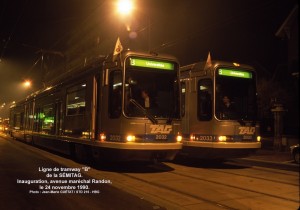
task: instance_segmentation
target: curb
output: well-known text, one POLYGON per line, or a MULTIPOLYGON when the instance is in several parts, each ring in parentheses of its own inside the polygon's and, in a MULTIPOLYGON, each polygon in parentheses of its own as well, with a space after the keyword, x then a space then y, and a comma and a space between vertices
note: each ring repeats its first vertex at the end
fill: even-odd
POLYGON ((274 167, 277 169, 300 172, 299 171, 299 164, 295 163, 292 163, 292 159, 291 161, 283 162, 278 162, 265 160, 257 159, 249 157, 250 158, 243 158, 235 159, 231 159, 231 161, 239 163, 243 163, 248 164, 252 166, 272 167, 274 167))

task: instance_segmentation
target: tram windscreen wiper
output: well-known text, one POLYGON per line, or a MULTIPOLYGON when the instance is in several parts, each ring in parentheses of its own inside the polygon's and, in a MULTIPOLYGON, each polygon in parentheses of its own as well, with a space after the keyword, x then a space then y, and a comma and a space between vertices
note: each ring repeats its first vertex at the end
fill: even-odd
POLYGON ((154 116, 153 116, 144 108, 135 100, 133 99, 128 100, 133 104, 141 111, 142 111, 142 112, 153 124, 157 124, 157 121, 154 116))
POLYGON ((173 120, 173 114, 174 116, 173 112, 170 111, 169 115, 168 113, 168 118, 166 122, 167 124, 171 124, 173 120))

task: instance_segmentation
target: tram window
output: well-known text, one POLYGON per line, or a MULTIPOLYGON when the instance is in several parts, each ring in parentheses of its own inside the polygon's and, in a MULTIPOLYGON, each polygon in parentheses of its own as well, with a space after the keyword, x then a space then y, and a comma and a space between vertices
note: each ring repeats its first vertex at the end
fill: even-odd
POLYGON ((28 130, 32 130, 33 120, 33 114, 32 103, 30 103, 26 105, 25 112, 25 120, 24 118, 25 124, 25 129, 28 130))
POLYGON ((14 122, 13 120, 14 124, 13 125, 15 129, 18 129, 23 130, 23 123, 24 113, 16 113, 18 114, 14 114, 14 122))
POLYGON ((67 115, 81 115, 85 113, 86 103, 85 99, 86 91, 86 84, 84 83, 77 85, 68 89, 67 92, 67 103, 66 101, 67 109, 67 115))
POLYGON ((257 110, 256 105, 256 87, 255 76, 254 72, 251 72, 252 77, 247 77, 243 78, 220 75, 220 74, 216 76, 216 102, 215 109, 216 117, 221 120, 252 120, 256 118, 256 114, 257 110), (226 103, 226 107, 223 106, 224 102, 226 103))
POLYGON ((197 113, 198 119, 202 121, 206 121, 211 120, 212 116, 212 81, 209 79, 198 80, 197 102, 197 113))
POLYGON ((38 117, 40 112, 40 108, 36 108, 35 111, 34 117, 33 121, 34 119, 33 127, 33 131, 34 131, 38 132, 39 130, 39 123, 40 125, 39 121, 39 117, 38 117))
POLYGON ((109 116, 112 118, 116 118, 120 117, 121 113, 122 101, 122 72, 119 70, 114 70, 116 71, 112 71, 109 76, 109 104, 108 108, 109 116))
POLYGON ((43 107, 42 111, 39 115, 41 122, 41 129, 43 133, 48 134, 54 134, 55 132, 54 128, 55 122, 55 111, 53 107, 53 105, 47 105, 43 107))

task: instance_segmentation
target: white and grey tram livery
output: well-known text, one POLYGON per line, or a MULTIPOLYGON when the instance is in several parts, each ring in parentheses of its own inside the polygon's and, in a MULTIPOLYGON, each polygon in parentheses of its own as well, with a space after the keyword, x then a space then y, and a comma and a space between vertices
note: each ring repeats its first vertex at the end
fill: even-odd
POLYGON ((80 159, 91 158, 98 158, 105 161, 110 160, 117 161, 134 160, 149 161, 153 159, 158 160, 172 160, 182 147, 181 139, 179 75, 179 65, 175 57, 128 51, 123 51, 113 63, 111 58, 104 57, 82 68, 72 72, 46 88, 31 95, 11 108, 10 118, 11 136, 33 144, 70 155, 80 159), (142 91, 146 91, 148 95, 147 99, 143 98, 142 91))
POLYGON ((248 155, 261 147, 259 132, 259 126, 256 120, 257 107, 256 100, 257 93, 256 90, 256 76, 255 71, 251 66, 234 63, 215 61, 210 61, 210 54, 207 62, 201 62, 181 67, 181 86, 183 118, 182 119, 183 147, 182 154, 192 157, 207 159, 223 159, 235 157, 242 157, 248 155), (225 102, 230 102, 230 109, 227 107, 223 108, 225 102))

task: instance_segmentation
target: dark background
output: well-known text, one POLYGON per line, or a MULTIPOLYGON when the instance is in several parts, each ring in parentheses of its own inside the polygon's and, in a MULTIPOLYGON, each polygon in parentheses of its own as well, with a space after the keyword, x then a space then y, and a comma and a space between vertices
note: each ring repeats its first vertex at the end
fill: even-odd
POLYGON ((85 61, 101 55, 112 53, 117 37, 120 37, 123 47, 135 50, 150 50, 155 52, 172 54, 177 57, 181 65, 185 65, 205 59, 210 51, 212 59, 231 61, 252 65, 257 69, 258 75, 260 114, 260 118, 270 118, 272 114, 270 110, 275 102, 284 103, 292 117, 288 119, 292 127, 300 121, 295 116, 298 112, 298 98, 295 83, 295 78, 290 77, 291 73, 288 69, 288 46, 286 41, 275 35, 296 4, 297 0, 184 0, 135 0, 135 9, 130 17, 122 17, 116 13, 116 1, 110 0, 90 0, 86 1, 78 0, 1 0, 0 11, 0 103, 8 103, 15 100, 19 100, 42 86, 54 77, 77 65, 82 65, 85 61), (21 87, 21 82, 26 79, 32 79, 33 85, 28 91, 21 87), (130 33, 125 29, 130 26, 130 33))

